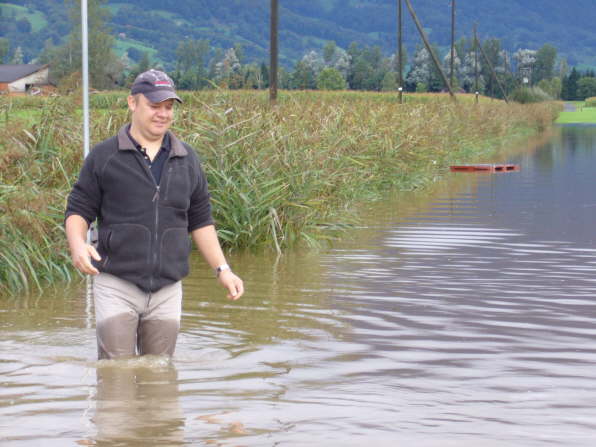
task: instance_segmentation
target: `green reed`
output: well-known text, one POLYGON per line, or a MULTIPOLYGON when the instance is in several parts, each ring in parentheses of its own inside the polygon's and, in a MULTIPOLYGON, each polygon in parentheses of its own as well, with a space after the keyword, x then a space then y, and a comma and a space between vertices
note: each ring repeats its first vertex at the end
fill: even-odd
MULTIPOLYGON (((277 107, 269 107, 266 94, 259 92, 209 91, 183 94, 184 103, 177 111, 173 132, 197 149, 208 177, 218 231, 224 245, 231 249, 271 249, 279 252, 300 244, 315 246, 341 235, 341 231, 359 219, 352 210, 358 202, 380 199, 389 190, 422 188, 443 175, 451 162, 482 161, 496 151, 503 140, 550 126, 559 109, 554 104, 506 105, 499 101, 484 100, 477 106, 468 98, 454 104, 445 96, 413 96, 406 104, 398 105, 396 95, 353 92, 281 92, 277 107)), ((82 131, 79 96, 63 96, 17 106, 9 99, 0 99, 0 155, 0 294, 13 294, 42 289, 47 282, 73 279, 62 226, 66 198, 82 164, 82 131), (10 113, 16 108, 38 112, 34 123, 10 113)), ((92 95, 91 134, 94 143, 114 134, 128 120, 124 92, 92 95)))

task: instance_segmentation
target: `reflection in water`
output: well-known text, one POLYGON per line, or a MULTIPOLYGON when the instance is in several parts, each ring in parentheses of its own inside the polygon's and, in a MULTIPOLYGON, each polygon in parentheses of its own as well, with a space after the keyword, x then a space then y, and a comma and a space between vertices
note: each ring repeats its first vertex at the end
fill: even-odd
POLYGON ((140 359, 109 361, 100 361, 97 370, 97 383, 96 410, 93 419, 97 432, 95 446, 113 446, 117 445, 136 446, 158 445, 163 446, 184 446, 184 416, 179 405, 177 372, 167 359, 145 357, 140 359))
POLYGON ((507 174, 451 174, 430 193, 405 193, 361 211, 371 220, 325 253, 295 252, 282 256, 243 254, 230 259, 246 282, 248 294, 237 302, 228 302, 199 257, 193 259, 193 276, 186 281, 181 333, 172 366, 153 359, 97 364, 93 328, 88 328, 82 288, 39 299, 0 302, 0 438, 4 447, 84 445, 121 446, 169 445, 264 446, 397 446, 592 446, 596 425, 596 351, 593 341, 596 336, 596 247, 593 240, 596 217, 596 128, 563 128, 548 142, 506 161, 521 165, 521 171, 507 174))

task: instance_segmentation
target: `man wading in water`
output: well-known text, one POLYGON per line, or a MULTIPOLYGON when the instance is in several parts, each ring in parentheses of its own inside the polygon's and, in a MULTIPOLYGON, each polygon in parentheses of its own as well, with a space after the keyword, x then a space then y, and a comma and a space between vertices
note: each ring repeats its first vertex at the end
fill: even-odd
POLYGON ((81 273, 94 275, 93 283, 99 359, 106 359, 143 355, 173 355, 180 324, 182 295, 181 279, 189 273, 188 259, 191 247, 189 234, 232 300, 238 299, 244 292, 242 280, 232 272, 221 249, 213 222, 206 178, 195 151, 169 131, 173 118, 174 101, 182 102, 175 92, 173 81, 164 73, 153 69, 139 75, 134 81, 128 101, 132 122, 121 128, 117 135, 96 145, 85 161, 79 177, 68 198, 65 227, 73 264, 81 273), (88 227, 98 218, 98 241, 97 250, 86 242, 88 227))

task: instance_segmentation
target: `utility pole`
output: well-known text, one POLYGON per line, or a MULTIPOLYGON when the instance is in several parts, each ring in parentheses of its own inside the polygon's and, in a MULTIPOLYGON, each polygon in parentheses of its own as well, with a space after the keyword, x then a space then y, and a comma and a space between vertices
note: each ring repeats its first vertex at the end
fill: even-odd
POLYGON ((89 88, 88 57, 88 9, 87 0, 81 0, 81 33, 82 55, 82 70, 83 92, 83 115, 84 157, 88 156, 90 144, 89 119, 89 88))
POLYGON ((475 35, 476 44, 480 50, 485 62, 489 68, 493 77, 497 84, 506 103, 510 103, 509 102, 507 95, 500 81, 492 64, 481 45, 479 43, 476 32, 475 35))
POLYGON ((477 30, 477 26, 475 23, 473 28, 474 40, 474 53, 475 75, 475 93, 476 103, 478 103, 479 85, 478 61, 478 47, 477 30))
POLYGON ((428 52, 429 52, 437 70, 442 78, 444 84, 448 90, 450 95, 452 99, 456 101, 456 97, 446 76, 440 63, 431 46, 429 42, 422 26, 411 4, 411 0, 405 0, 409 11, 414 21, 424 43, 428 52))
POLYGON ((403 39, 403 23, 402 4, 402 0, 398 0, 398 49, 397 53, 398 61, 397 60, 398 68, 398 80, 399 100, 400 104, 403 103, 403 39))
POLYGON ((279 20, 278 0, 271 0, 270 15, 270 104, 275 106, 277 99, 278 68, 278 24, 279 20))
POLYGON ((452 12, 451 35, 451 50, 450 73, 450 83, 452 90, 454 87, 454 68, 455 46, 455 24, 456 12, 455 14, 456 8, 456 0, 452 0, 452 12))
MULTIPOLYGON (((88 42, 88 7, 87 0, 81 0, 81 34, 82 56, 83 108, 83 150, 85 159, 88 156, 90 149, 89 108, 89 97, 88 42)), ((92 310, 92 284, 89 274, 86 277, 86 290, 85 297, 86 303, 85 307, 86 319, 86 327, 91 329, 92 325, 91 308, 92 310)), ((89 245, 92 241, 92 232, 91 228, 87 232, 87 242, 89 245)))

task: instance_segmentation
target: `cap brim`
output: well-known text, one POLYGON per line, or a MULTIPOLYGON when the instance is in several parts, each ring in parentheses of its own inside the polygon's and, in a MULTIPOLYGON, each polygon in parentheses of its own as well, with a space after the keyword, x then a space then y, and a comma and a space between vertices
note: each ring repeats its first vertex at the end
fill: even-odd
POLYGON ((176 94, 170 91, 164 90, 160 90, 147 93, 142 93, 150 102, 155 103, 159 103, 171 99, 177 100, 181 104, 183 102, 176 94))

